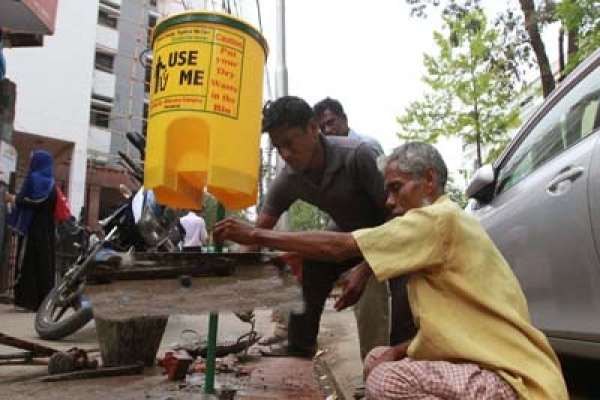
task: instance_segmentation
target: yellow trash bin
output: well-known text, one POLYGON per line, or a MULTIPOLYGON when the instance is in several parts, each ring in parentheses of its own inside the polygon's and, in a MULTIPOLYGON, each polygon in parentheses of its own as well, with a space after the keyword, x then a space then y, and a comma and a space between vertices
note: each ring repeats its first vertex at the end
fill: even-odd
POLYGON ((158 22, 153 33, 153 59, 148 118, 148 127, 144 182, 145 187, 153 190, 159 203, 182 208, 201 208, 205 188, 228 209, 242 209, 256 203, 260 161, 261 118, 264 65, 269 48, 261 33, 249 24, 228 14, 198 11, 188 11, 170 16, 158 22))

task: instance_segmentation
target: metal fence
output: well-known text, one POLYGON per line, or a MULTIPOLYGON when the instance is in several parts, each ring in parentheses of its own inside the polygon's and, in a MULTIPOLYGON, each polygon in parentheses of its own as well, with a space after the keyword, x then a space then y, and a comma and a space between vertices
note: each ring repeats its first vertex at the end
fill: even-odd
POLYGON ((14 234, 9 230, 7 229, 5 242, 1 248, 5 251, 0 252, 3 255, 0 266, 0 296, 7 298, 12 298, 13 294, 13 287, 16 280, 16 273, 18 241, 18 236, 14 234))
MULTIPOLYGON (((11 301, 14 294, 13 288, 16 283, 18 271, 18 264, 17 260, 18 254, 18 242, 19 236, 10 230, 7 230, 5 248, 7 250, 1 253, 6 254, 0 265, 0 297, 7 301, 11 301)), ((56 283, 61 278, 68 268, 76 259, 78 254, 78 250, 72 237, 61 235, 59 227, 55 249, 56 283)))

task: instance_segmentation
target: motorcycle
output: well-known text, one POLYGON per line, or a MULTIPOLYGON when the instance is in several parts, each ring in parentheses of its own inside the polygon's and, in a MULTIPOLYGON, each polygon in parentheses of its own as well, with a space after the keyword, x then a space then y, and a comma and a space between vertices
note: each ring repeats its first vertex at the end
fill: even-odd
MULTIPOLYGON (((140 187, 133 196, 130 192, 125 194, 127 201, 113 213, 99 222, 100 228, 93 233, 72 218, 66 225, 60 227, 64 240, 71 241, 77 250, 77 256, 62 277, 60 281, 48 294, 37 311, 34 327, 40 337, 49 340, 59 340, 79 330, 93 318, 93 312, 90 301, 83 294, 88 278, 93 268, 118 268, 127 255, 133 252, 172 252, 177 250, 177 245, 182 236, 177 214, 172 210, 157 203, 153 192, 140 187)), ((143 169, 121 152, 119 154, 131 176, 141 184, 143 180, 143 169)), ((145 137, 135 133, 128 133, 127 137, 140 151, 143 161, 145 142, 145 137)))

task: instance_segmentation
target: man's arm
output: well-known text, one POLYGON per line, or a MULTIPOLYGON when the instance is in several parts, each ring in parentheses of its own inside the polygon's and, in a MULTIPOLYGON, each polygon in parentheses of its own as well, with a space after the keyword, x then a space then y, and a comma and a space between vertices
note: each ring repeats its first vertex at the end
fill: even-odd
MULTIPOLYGON (((279 217, 277 217, 262 213, 259 214, 254 225, 258 228, 265 229, 271 229, 275 226, 277 222, 279 217)), ((239 251, 242 252, 260 252, 260 245, 241 245, 239 251)))
MULTIPOLYGON (((289 176, 285 171, 281 171, 272 183, 265 197, 263 204, 261 205, 259 213, 255 222, 255 227, 263 229, 273 229, 280 217, 291 205, 296 199, 290 193, 290 185, 289 176)), ((250 245, 242 245, 239 250, 241 252, 256 252, 260 251, 260 247, 257 243, 250 245)))
POLYGON ((369 278, 372 274, 371 268, 367 262, 363 261, 346 275, 341 279, 342 289, 342 294, 335 303, 334 307, 338 312, 357 303, 360 298, 369 278))
POLYGON ((279 218, 279 216, 273 216, 260 212, 256 220, 255 225, 257 228, 266 229, 270 229, 274 228, 279 218))
POLYGON ((216 224, 214 230, 214 236, 217 241, 230 240, 246 245, 254 245, 273 248, 278 250, 298 253, 302 257, 320 260, 341 262, 350 258, 361 256, 360 249, 350 233, 320 231, 302 232, 285 232, 258 228, 234 218, 229 218, 216 224))

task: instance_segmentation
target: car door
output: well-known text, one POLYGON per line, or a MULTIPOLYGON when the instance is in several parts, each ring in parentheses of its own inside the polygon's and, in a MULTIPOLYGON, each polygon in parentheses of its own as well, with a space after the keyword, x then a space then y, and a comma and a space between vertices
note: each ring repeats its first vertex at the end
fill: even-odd
POLYGON ((598 193, 589 193, 592 159, 599 156, 600 145, 598 137, 600 86, 600 68, 597 61, 588 68, 579 72, 579 76, 564 83, 549 104, 545 103, 533 122, 526 125, 516 144, 498 166, 496 191, 492 201, 477 211, 478 217, 517 275, 527 298, 533 322, 551 337, 600 341, 600 262, 593 234, 588 196, 598 196, 598 193))

